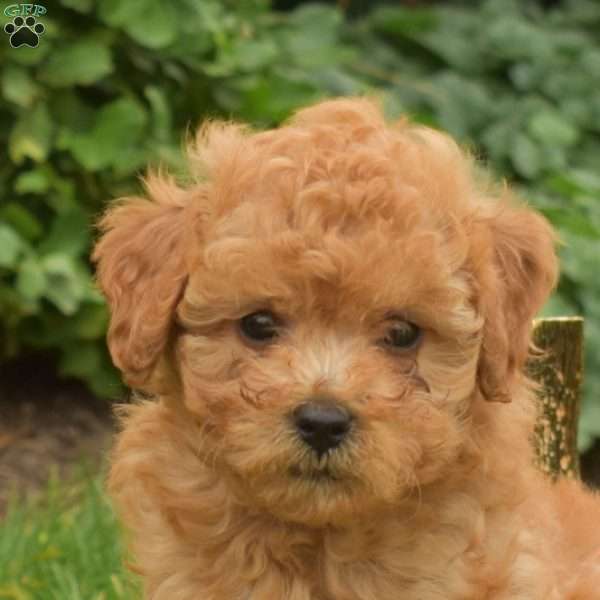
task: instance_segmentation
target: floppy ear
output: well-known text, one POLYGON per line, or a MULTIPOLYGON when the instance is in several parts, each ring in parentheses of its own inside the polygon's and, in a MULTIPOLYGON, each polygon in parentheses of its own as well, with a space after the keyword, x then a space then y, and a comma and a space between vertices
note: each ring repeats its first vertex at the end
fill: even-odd
POLYGON ((119 200, 101 219, 98 225, 102 233, 91 258, 97 263, 97 280, 107 299, 111 312, 111 319, 108 334, 108 346, 115 365, 122 371, 125 380, 130 386, 143 388, 167 342, 175 307, 182 293, 187 276, 186 262, 188 214, 186 208, 186 193, 168 180, 150 176, 146 184, 150 199, 133 197, 119 200))
MULTIPOLYGON (((478 383, 483 396, 490 401, 509 402, 511 385, 516 375, 521 372, 528 355, 532 320, 551 292, 557 281, 558 266, 555 250, 556 235, 547 221, 540 215, 522 206, 517 206, 510 199, 495 206, 492 215, 483 219, 485 234, 481 240, 479 262, 479 309, 484 318, 483 338, 478 368, 478 383)), ((479 251, 475 243, 474 252, 479 251)))

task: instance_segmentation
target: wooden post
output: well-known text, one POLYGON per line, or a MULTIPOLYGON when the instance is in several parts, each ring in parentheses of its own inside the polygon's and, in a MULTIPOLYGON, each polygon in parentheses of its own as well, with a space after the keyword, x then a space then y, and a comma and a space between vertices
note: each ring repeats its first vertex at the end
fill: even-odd
POLYGON ((579 478, 579 457, 577 445, 577 437, 583 364, 583 319, 579 317, 544 318, 534 322, 533 343, 538 350, 527 364, 527 374, 540 385, 538 396, 540 401, 538 418, 534 433, 534 439, 539 467, 553 479, 560 477, 579 478))

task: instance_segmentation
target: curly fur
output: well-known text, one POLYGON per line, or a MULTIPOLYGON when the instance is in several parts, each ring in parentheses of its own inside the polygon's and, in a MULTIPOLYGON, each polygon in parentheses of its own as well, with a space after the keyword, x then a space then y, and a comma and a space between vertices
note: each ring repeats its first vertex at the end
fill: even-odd
POLYGON ((516 199, 507 188, 493 184, 447 135, 403 121, 387 125, 376 103, 367 99, 338 99, 301 110, 282 128, 258 134, 236 123, 208 122, 189 149, 193 182, 184 188, 160 174, 147 177, 148 198, 127 198, 110 208, 99 224, 104 233, 95 250, 99 282, 113 310, 108 340, 113 359, 129 384, 155 397, 120 408, 123 428, 114 452, 109 486, 129 533, 137 570, 143 575, 147 599, 161 600, 588 600, 598 596, 600 533, 590 526, 598 517, 599 500, 572 481, 553 485, 534 470, 529 439, 535 415, 532 386, 521 372, 528 353, 531 320, 553 288, 557 275, 553 233, 547 222, 516 199), (329 394, 355 414, 355 426, 347 442, 320 460, 298 439, 288 417, 292 410, 314 394, 329 394), (246 343, 236 327, 241 316, 266 307, 282 318, 282 336, 263 348, 246 343), (388 315, 400 314, 422 327, 424 337, 416 350, 394 353, 378 345, 388 315), (330 479, 315 477, 326 466, 330 479))

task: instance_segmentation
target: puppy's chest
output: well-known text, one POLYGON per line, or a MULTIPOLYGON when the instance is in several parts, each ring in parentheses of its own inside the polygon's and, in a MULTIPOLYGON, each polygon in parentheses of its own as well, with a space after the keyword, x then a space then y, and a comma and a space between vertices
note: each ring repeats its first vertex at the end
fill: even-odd
MULTIPOLYGON (((485 544, 473 551, 455 535, 426 535, 417 538, 384 536, 373 538, 351 535, 334 535, 315 541, 313 545, 298 545, 293 553, 278 557, 270 553, 274 560, 263 574, 270 579, 280 579, 275 588, 289 590, 283 597, 307 600, 448 600, 554 600, 554 585, 550 584, 546 566, 532 556, 515 538, 502 552, 485 544)), ((248 600, 267 600, 261 582, 257 581, 250 586, 248 600)), ((285 600, 271 596, 268 600, 285 600)))
MULTIPOLYGON (((436 546, 433 539, 429 549, 423 550, 425 540, 375 533, 366 528, 360 532, 334 533, 295 540, 293 535, 286 536, 290 545, 281 546, 281 536, 276 544, 269 548, 268 537, 263 538, 267 546, 265 554, 270 557, 271 561, 259 578, 251 584, 247 600, 263 600, 263 579, 269 579, 274 585, 273 589, 284 589, 288 591, 284 598, 292 597, 301 600, 399 600, 426 600, 437 598, 464 600, 468 597, 457 591, 465 588, 459 583, 464 577, 464 567, 460 560, 453 563, 448 554, 436 546), (457 593, 449 592, 456 587, 457 593)), ((268 600, 285 600, 273 597, 268 600)))

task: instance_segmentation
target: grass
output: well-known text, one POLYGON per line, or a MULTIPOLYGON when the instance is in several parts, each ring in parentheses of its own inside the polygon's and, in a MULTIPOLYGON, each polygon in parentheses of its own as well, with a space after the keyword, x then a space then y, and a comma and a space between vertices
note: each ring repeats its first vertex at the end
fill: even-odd
POLYGON ((0 521, 0 600, 134 600, 140 596, 136 582, 123 565, 123 549, 120 530, 109 502, 103 491, 101 477, 82 468, 75 480, 67 483, 59 481, 57 477, 52 478, 46 491, 38 498, 22 503, 12 502, 5 518, 0 521))

